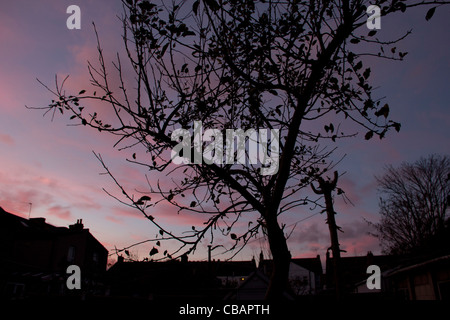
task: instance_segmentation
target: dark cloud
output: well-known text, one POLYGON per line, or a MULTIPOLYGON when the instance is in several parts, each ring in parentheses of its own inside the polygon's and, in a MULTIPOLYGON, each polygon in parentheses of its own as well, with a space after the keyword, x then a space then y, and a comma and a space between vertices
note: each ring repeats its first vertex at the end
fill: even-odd
POLYGON ((317 243, 325 240, 329 237, 327 233, 326 232, 326 226, 324 221, 324 226, 319 226, 319 223, 315 222, 314 223, 307 225, 298 227, 300 229, 297 233, 297 237, 296 237, 300 243, 311 242, 317 243))
POLYGON ((369 232, 373 231, 373 229, 368 223, 361 219, 362 220, 356 220, 350 223, 346 223, 341 226, 343 231, 342 233, 339 233, 339 237, 344 240, 352 239, 367 236, 369 232))

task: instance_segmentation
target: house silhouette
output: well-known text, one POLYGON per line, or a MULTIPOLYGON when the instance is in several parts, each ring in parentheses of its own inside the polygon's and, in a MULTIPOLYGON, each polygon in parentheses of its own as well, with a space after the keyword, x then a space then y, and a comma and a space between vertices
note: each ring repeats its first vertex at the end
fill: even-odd
POLYGON ((0 249, 2 253, 0 257, 0 293, 3 298, 11 299, 24 298, 75 295, 80 294, 92 294, 99 290, 106 267, 108 251, 83 225, 81 219, 68 227, 57 227, 47 223, 44 218, 36 218, 26 219, 10 213, 0 207, 0 249), (81 270, 81 290, 71 293, 66 286, 67 275, 66 270, 69 265, 77 265, 81 270))

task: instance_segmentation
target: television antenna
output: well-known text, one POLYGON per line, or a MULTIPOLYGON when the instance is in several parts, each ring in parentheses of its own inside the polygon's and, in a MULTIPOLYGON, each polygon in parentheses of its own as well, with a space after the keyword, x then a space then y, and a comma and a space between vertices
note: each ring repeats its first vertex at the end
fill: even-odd
POLYGON ((28 219, 30 219, 31 211, 32 207, 32 203, 31 202, 27 203, 29 204, 29 212, 28 219))

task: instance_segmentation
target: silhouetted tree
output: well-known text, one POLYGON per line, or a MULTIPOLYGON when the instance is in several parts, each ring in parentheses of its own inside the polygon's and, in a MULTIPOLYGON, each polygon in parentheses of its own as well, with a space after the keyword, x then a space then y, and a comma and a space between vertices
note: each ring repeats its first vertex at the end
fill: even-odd
MULTIPOLYGON (((110 171, 101 156, 96 155, 123 193, 122 202, 139 210, 160 230, 161 237, 158 241, 176 238, 187 253, 192 252, 209 231, 218 230, 236 241, 232 249, 240 249, 262 229, 267 236, 274 262, 274 268, 267 298, 280 297, 287 284, 290 256, 283 225, 279 221, 279 215, 299 205, 308 203, 308 199, 298 193, 333 165, 327 158, 332 151, 319 146, 320 141, 337 139, 354 135, 343 131, 339 123, 352 120, 365 130, 365 139, 378 135, 382 139, 390 128, 400 131, 400 124, 389 119, 389 106, 373 96, 369 80, 372 70, 363 61, 366 56, 400 60, 407 54, 395 49, 394 45, 403 38, 381 40, 376 30, 366 29, 368 1, 286 1, 220 0, 158 2, 127 0, 123 2, 123 37, 128 60, 134 71, 134 81, 128 81, 119 55, 112 70, 108 68, 99 42, 99 65, 88 64, 94 90, 82 90, 78 94, 66 95, 61 82, 52 93, 57 97, 47 108, 52 111, 68 112, 74 122, 116 135, 122 150, 131 150, 128 161, 147 167, 152 172, 163 172, 167 177, 164 184, 157 182, 158 175, 152 173, 147 194, 126 190, 110 171), (202 121, 203 129, 217 129, 222 135, 226 129, 242 129, 265 128, 279 130, 279 164, 273 174, 262 175, 262 164, 238 164, 202 163, 172 165, 170 152, 180 141, 171 139, 172 133, 180 127, 192 129, 194 121, 202 121), (168 202, 182 210, 206 215, 204 228, 191 230, 191 234, 174 235, 149 212, 160 201, 168 202), (240 234, 232 233, 235 222, 251 213, 260 215, 248 222, 248 230, 240 234), (108 103, 111 112, 106 116, 89 101, 108 103), (148 156, 132 152, 140 145, 148 156)), ((415 6, 433 5, 426 15, 430 19, 435 8, 446 1, 392 1, 370 1, 379 6, 383 16, 415 6)), ((194 131, 191 150, 194 155, 202 143, 194 131)), ((186 252, 163 252, 169 258, 186 252)), ((269 144, 273 154, 278 154, 274 140, 269 144)), ((216 155, 223 160, 221 149, 215 148, 216 155)), ((215 142, 221 139, 214 131, 215 142)), ((245 155, 252 156, 248 147, 245 155)))
MULTIPOLYGON (((397 168, 388 166, 384 175, 378 178, 379 190, 382 195, 379 202, 381 218, 380 222, 375 225, 378 236, 385 251, 391 253, 408 253, 427 245, 435 237, 445 232, 448 208, 450 200, 450 158, 446 156, 432 155, 426 158, 422 158, 414 163, 403 163, 397 168)), ((439 243, 443 247, 449 243, 439 243)))

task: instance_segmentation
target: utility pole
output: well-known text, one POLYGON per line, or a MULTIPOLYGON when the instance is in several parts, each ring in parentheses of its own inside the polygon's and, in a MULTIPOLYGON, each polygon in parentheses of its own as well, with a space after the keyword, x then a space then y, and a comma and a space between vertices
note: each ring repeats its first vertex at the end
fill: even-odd
POLYGON ((316 189, 312 183, 311 186, 313 190, 316 194, 323 194, 325 201, 326 206, 324 211, 327 213, 327 218, 326 222, 328 225, 330 234, 331 242, 331 247, 333 258, 334 278, 335 284, 336 296, 337 300, 341 300, 342 298, 344 286, 341 272, 340 263, 340 250, 337 231, 342 231, 341 228, 336 225, 335 216, 336 212, 334 211, 332 195, 333 190, 336 188, 338 177, 337 170, 334 173, 334 178, 332 181, 328 180, 326 181, 321 177, 318 178, 319 185, 319 189, 316 189))

